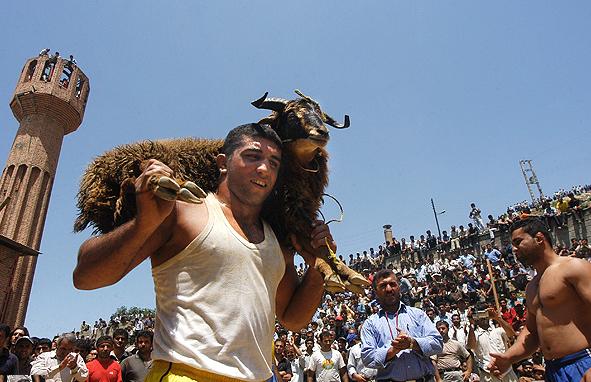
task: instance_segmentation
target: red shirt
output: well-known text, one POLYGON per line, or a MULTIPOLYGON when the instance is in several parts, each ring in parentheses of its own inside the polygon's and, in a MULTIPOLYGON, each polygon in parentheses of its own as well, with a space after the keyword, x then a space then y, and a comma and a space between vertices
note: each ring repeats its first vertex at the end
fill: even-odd
POLYGON ((501 312, 501 315, 504 320, 509 324, 512 325, 515 320, 517 319, 517 314, 514 308, 508 308, 505 312, 501 312))
POLYGON ((88 382, 122 382, 122 374, 120 364, 111 358, 102 362, 96 359, 86 364, 89 371, 88 382))

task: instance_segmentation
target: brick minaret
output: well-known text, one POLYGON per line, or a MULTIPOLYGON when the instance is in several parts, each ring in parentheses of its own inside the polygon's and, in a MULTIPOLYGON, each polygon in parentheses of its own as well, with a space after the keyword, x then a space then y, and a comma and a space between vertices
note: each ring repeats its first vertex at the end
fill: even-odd
POLYGON ((50 197, 64 135, 75 131, 82 121, 90 88, 88 78, 74 62, 55 56, 41 55, 26 61, 9 107, 20 124, 0 180, 0 321, 13 326, 24 324, 36 263, 50 197))

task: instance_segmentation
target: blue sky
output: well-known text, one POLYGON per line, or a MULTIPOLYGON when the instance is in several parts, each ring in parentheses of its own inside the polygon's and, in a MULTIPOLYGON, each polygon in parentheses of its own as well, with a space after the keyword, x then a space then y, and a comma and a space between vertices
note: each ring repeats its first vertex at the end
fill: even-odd
POLYGON ((291 99, 296 88, 318 100, 327 112, 340 121, 345 113, 351 115, 351 128, 333 132, 329 148, 331 173, 329 190, 345 207, 345 222, 331 226, 343 256, 383 242, 382 224, 392 224, 396 238, 436 230, 429 198, 447 212, 439 218, 443 228, 468 222, 469 202, 476 202, 485 214, 499 214, 507 205, 529 198, 518 164, 519 159, 532 159, 544 192, 590 182, 588 176, 591 111, 591 28, 590 2, 514 1, 307 1, 289 2, 267 1, 104 1, 20 2, 4 2, 0 14, 0 29, 5 41, 0 47, 0 158, 5 161, 18 126, 8 105, 24 62, 46 46, 66 56, 71 52, 90 79, 91 92, 82 126, 64 139, 26 321, 33 336, 49 336, 79 327, 80 322, 106 318, 120 305, 154 307, 154 295, 148 263, 143 264, 115 286, 84 292, 73 289, 71 276, 79 245, 91 232, 72 233, 79 177, 92 158, 117 145, 144 139, 189 136, 222 138, 231 127, 262 118, 266 114, 248 104, 268 90, 271 95, 291 99))

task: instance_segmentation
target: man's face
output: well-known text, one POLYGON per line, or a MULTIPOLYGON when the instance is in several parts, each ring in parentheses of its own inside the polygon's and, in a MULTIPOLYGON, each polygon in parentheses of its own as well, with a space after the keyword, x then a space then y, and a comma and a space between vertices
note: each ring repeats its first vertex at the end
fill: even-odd
POLYGON ((258 207, 262 205, 265 200, 272 191, 278 176, 281 160, 281 150, 277 145, 268 139, 255 137, 251 138, 245 137, 243 143, 230 157, 226 159, 228 187, 232 195, 245 204, 258 207))
POLYGON ((139 353, 146 354, 151 352, 152 350, 152 342, 150 338, 148 337, 141 336, 136 338, 136 348, 138 349, 139 353))
POLYGON ((336 337, 336 332, 333 330, 331 330, 329 331, 330 335, 331 343, 335 341, 336 337))
POLYGON ((512 248, 513 252, 522 263, 532 265, 544 251, 543 240, 543 236, 541 233, 537 233, 534 237, 524 231, 522 227, 512 232, 512 248))
POLYGON ((457 315, 453 315, 452 318, 452 324, 456 327, 460 327, 461 321, 459 316, 457 315))
POLYGON ((308 352, 311 352, 313 349, 314 345, 314 341, 312 340, 306 340, 305 344, 306 346, 306 350, 307 348, 308 352))
POLYGON ((435 314, 434 310, 430 309, 429 308, 426 312, 426 314, 431 321, 434 321, 435 318, 435 314))
POLYGON ((283 341, 276 341, 275 344, 275 355, 284 356, 285 346, 283 341))
POLYGON ((110 354, 113 349, 113 344, 110 342, 106 341, 97 345, 97 355, 98 359, 103 360, 105 360, 109 358, 110 354))
POLYGON ((291 360, 295 359, 295 351, 293 346, 288 344, 285 350, 285 354, 288 359, 291 360))
POLYGON ((333 342, 331 338, 333 336, 323 336, 320 341, 321 349, 322 351, 327 352, 331 350, 331 346, 333 342))
POLYGON ((438 326, 436 327, 439 332, 444 339, 448 338, 448 329, 447 325, 441 324, 440 325, 436 325, 438 326))
POLYGON ((397 277, 394 275, 390 275, 379 280, 376 285, 375 293, 378 300, 384 309, 389 310, 397 310, 400 300, 400 288, 397 277))
POLYGON ((18 339, 24 336, 25 336, 26 333, 21 329, 16 329, 13 333, 11 339, 11 343, 14 344, 15 344, 18 339))
POLYGON ((35 348, 35 354, 38 355, 44 352, 48 352, 51 350, 51 346, 48 344, 37 344, 37 345, 35 348))
POLYGON ((125 347, 127 344, 127 338, 123 335, 118 335, 113 338, 115 348, 121 349, 125 347))
POLYGON ((34 351, 33 345, 30 341, 24 340, 18 342, 15 346, 15 354, 19 359, 20 360, 24 360, 29 359, 29 358, 33 353, 33 349, 34 351))
POLYGON ((56 350, 56 355, 58 360, 63 360, 69 353, 73 352, 74 348, 74 343, 71 342, 66 339, 62 339, 60 343, 57 345, 56 350))

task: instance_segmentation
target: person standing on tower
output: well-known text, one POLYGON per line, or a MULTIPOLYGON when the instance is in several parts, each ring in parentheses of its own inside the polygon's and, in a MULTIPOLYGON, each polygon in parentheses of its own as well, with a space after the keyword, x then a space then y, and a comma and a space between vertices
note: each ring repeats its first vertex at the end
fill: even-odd
POLYGON ((484 232, 485 228, 481 215, 481 210, 476 207, 475 203, 471 203, 471 210, 469 216, 474 222, 479 232, 484 232))
MULTIPOLYGON (((302 250, 298 242, 292 240, 293 245, 310 267, 302 280, 298 280, 294 262, 294 252, 280 246, 271 228, 260 216, 263 204, 274 189, 281 165, 282 143, 278 135, 268 125, 246 124, 230 131, 216 160, 221 175, 216 192, 207 195, 202 205, 162 200, 147 190, 151 176, 172 176, 172 169, 157 160, 151 160, 144 164, 143 172, 136 180, 137 216, 129 222, 106 234, 87 240, 80 248, 77 267, 74 272, 74 284, 79 289, 93 289, 114 284, 147 258, 151 259, 157 306, 152 369, 146 378, 147 382, 171 382, 181 376, 194 380, 265 380, 271 377, 273 330, 276 317, 288 330, 295 331, 307 326, 323 295, 323 277, 317 269, 315 254, 302 250)), ((310 240, 313 250, 329 242, 334 252, 336 247, 326 224, 315 222, 310 240)))

